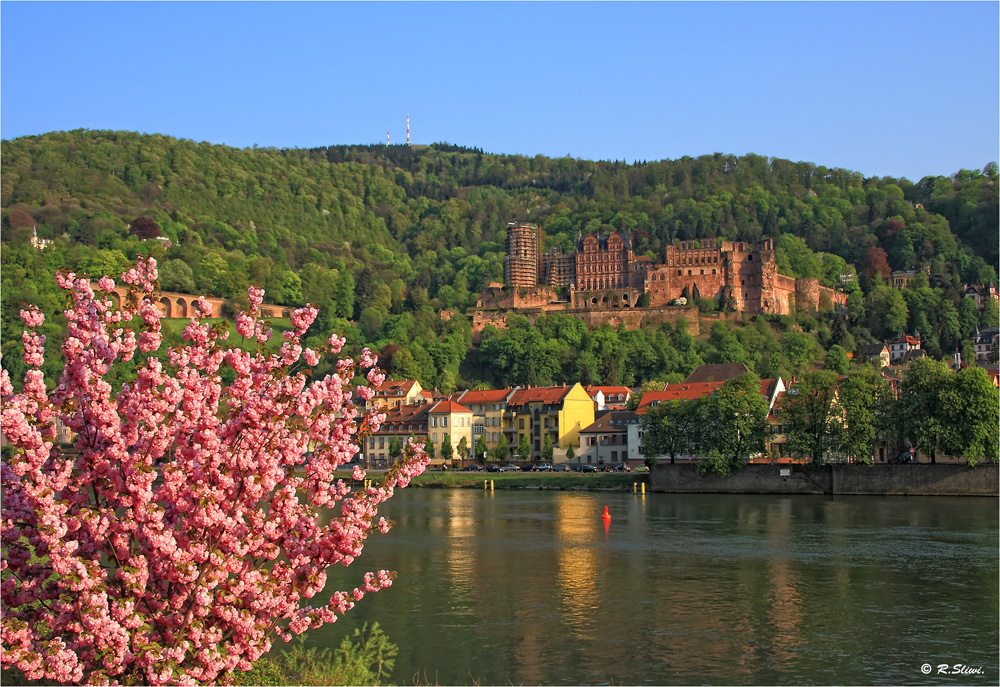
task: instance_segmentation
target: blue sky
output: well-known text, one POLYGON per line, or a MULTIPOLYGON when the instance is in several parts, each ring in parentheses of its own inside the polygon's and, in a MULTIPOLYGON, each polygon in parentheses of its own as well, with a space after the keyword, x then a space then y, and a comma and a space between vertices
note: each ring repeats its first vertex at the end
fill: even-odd
POLYGON ((79 128, 133 130, 236 146, 304 147, 356 143, 404 142, 406 113, 411 115, 413 143, 446 141, 500 153, 593 159, 653 160, 715 153, 751 153, 850 169, 871 176, 921 177, 980 167, 1000 156, 1000 2, 774 2, 510 3, 24 2, 0 2, 0 138, 79 128))

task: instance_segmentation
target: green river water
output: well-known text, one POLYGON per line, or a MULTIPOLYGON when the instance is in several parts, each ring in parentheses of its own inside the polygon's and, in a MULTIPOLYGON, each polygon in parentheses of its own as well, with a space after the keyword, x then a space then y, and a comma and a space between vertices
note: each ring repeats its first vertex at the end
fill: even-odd
POLYGON ((1000 613, 998 573, 998 502, 996 498, 682 495, 437 489, 406 489, 388 503, 383 513, 397 523, 389 535, 373 537, 354 567, 332 574, 329 588, 352 588, 365 570, 385 568, 399 572, 395 586, 365 598, 339 622, 309 634, 309 644, 336 646, 345 632, 375 620, 401 649, 391 679, 398 684, 489 685, 651 684, 656 685, 997 684, 1000 613), (606 505, 612 517, 607 528, 600 515, 606 505))

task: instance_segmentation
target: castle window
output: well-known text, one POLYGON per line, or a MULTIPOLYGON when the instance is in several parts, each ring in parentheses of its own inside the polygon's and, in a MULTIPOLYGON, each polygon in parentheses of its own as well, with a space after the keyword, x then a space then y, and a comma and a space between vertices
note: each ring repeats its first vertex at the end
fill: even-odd
POLYGON ((712 273, 713 275, 716 274, 716 269, 712 269, 712 273))
POLYGON ((688 270, 688 276, 691 276, 692 274, 692 270, 688 270))
POLYGON ((677 274, 678 276, 682 276, 682 270, 677 270, 677 274))
POLYGON ((753 256, 751 255, 748 256, 748 261, 752 262, 753 260, 753 256))
POLYGON ((701 275, 704 275, 705 273, 704 269, 701 269, 700 272, 701 275))

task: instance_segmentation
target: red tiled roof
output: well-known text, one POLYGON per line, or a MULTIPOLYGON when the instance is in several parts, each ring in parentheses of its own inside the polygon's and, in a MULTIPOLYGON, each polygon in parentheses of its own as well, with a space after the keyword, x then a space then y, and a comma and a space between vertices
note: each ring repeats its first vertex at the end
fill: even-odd
POLYGON ((558 387, 544 387, 522 388, 515 391, 509 403, 512 406, 516 406, 523 405, 530 402, 540 402, 546 404, 558 404, 563 400, 572 387, 568 386, 560 386, 558 387))
POLYGON ((429 408, 427 405, 405 405, 386 413, 386 421, 381 424, 380 429, 374 434, 394 434, 410 431, 401 429, 389 431, 388 427, 392 425, 403 424, 414 424, 418 426, 412 431, 417 432, 426 430, 427 415, 429 408), (425 427, 419 427, 422 423, 425 427))
MULTIPOLYGON (((674 400, 692 400, 710 395, 726 383, 718 380, 718 382, 708 382, 668 384, 664 391, 652 391, 644 392, 637 412, 644 414, 654 401, 662 402, 674 400)), ((763 379, 760 383, 759 390, 762 396, 769 399, 777 383, 777 379, 763 379)))
POLYGON ((580 430, 580 434, 595 433, 627 433, 629 424, 636 424, 638 421, 637 413, 630 411, 613 411, 607 413, 596 419, 594 423, 585 428, 580 430))
POLYGON ((428 412, 434 414, 469 413, 473 412, 471 410, 449 399, 438 401, 428 412))
POLYGON ((464 404, 477 403, 494 403, 503 401, 512 392, 509 387, 504 389, 490 390, 474 390, 466 391, 459 396, 458 400, 464 404))
POLYGON ((606 399, 611 395, 628 397, 631 393, 631 389, 629 387, 621 386, 588 386, 584 388, 588 395, 592 397, 599 391, 604 393, 606 399))
POLYGON ((385 381, 379 389, 376 395, 381 396, 406 396, 415 383, 413 380, 403 380, 401 381, 385 381))
POLYGON ((653 401, 663 402, 673 400, 692 400, 709 395, 722 386, 725 382, 683 383, 668 385, 666 390, 645 392, 640 403, 639 411, 650 407, 653 401))
POLYGON ((420 395, 425 398, 428 399, 432 399, 433 397, 433 392, 429 390, 421 390, 420 395))
POLYGON ((704 364, 699 366, 685 379, 685 383, 694 383, 721 382, 738 377, 750 371, 748 367, 742 363, 726 363, 724 364, 704 364))

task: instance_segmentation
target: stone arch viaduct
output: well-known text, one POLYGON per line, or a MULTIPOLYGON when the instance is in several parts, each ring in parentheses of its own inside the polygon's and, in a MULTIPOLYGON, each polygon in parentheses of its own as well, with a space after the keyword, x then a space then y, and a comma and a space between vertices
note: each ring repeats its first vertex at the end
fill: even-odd
MULTIPOLYGON (((160 291, 156 303, 163 316, 167 318, 187 318, 197 313, 196 306, 199 297, 194 295, 172 292, 160 291)), ((261 308, 263 317, 289 317, 293 308, 269 304, 262 304, 261 308)), ((116 286, 109 296, 119 307, 128 297, 128 288, 123 286, 116 286)), ((212 305, 212 313, 214 317, 220 317, 225 299, 207 296, 206 300, 212 305)), ((92 287, 99 292, 96 283, 92 283, 92 287)))

